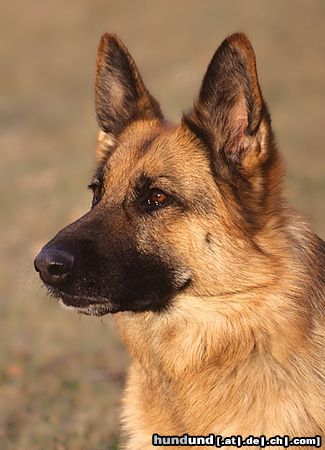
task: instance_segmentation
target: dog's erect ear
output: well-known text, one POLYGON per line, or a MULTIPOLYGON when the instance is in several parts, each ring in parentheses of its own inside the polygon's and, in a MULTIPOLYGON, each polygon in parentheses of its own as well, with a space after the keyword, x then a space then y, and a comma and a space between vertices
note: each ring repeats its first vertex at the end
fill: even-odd
MULTIPOLYGON (((268 117, 260 90, 257 76, 254 52, 248 39, 243 33, 237 33, 226 38, 217 50, 212 59, 203 80, 198 99, 192 111, 184 117, 184 122, 200 137, 209 142, 216 151, 222 152, 231 160, 238 160, 247 157, 247 149, 253 146, 256 159, 266 158, 262 151, 267 147, 263 143, 265 127, 261 126, 263 119, 268 117)), ((249 158, 253 163, 253 158, 249 158)))
POLYGON ((163 118, 159 105, 155 99, 148 92, 144 85, 138 70, 134 62, 126 48, 120 40, 113 34, 104 34, 101 39, 99 46, 97 60, 95 100, 96 102, 96 111, 97 119, 100 129, 112 139, 118 136, 128 124, 135 120, 146 119, 157 119, 162 120, 163 118))

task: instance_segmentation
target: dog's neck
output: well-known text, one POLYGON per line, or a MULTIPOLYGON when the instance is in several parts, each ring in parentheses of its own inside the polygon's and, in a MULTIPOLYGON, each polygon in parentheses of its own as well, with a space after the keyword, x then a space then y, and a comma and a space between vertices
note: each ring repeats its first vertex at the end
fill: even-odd
MULTIPOLYGON (((285 402, 292 396, 297 405, 297 417, 292 418, 292 429, 287 422, 278 425, 283 434, 294 431, 295 423, 299 424, 298 411, 304 411, 304 400, 310 395, 306 401, 312 404, 320 393, 309 392, 307 396, 303 392, 300 399, 291 389, 301 369, 299 361, 313 359, 307 344, 308 319, 298 312, 290 309, 281 312, 281 303, 276 297, 267 299, 268 307, 263 307, 238 295, 233 298, 214 299, 220 306, 218 313, 208 307, 210 298, 202 312, 202 300, 186 297, 179 300, 183 308, 174 307, 173 315, 158 318, 152 313, 135 314, 123 313, 118 318, 120 332, 129 349, 140 388, 152 392, 152 397, 158 399, 160 405, 164 405, 164 414, 170 415, 170 425, 174 433, 187 432, 194 434, 208 433, 218 429, 228 433, 240 434, 250 430, 260 430, 261 434, 267 432, 267 418, 274 422, 275 408, 270 412, 264 402, 274 406, 275 398, 279 399, 279 408, 285 408, 285 402), (232 421, 224 418, 230 415, 237 416, 235 430, 231 426, 232 421), (189 430, 189 424, 196 423, 196 429, 189 430), (210 412, 215 410, 212 423, 210 412), (282 386, 283 392, 279 393, 279 386, 282 386), (184 404, 187 412, 184 417, 184 404), (246 309, 241 302, 246 302, 246 309)), ((148 404, 140 402, 136 407, 140 410, 146 410, 148 404)), ((307 381, 311 376, 306 378, 305 389, 309 390, 307 381)), ((312 372, 311 366, 307 369, 312 372)))
POLYGON ((178 297, 173 305, 173 314, 165 313, 122 313, 118 315, 117 320, 120 333, 127 346, 131 356, 149 371, 155 364, 170 378, 176 378, 191 370, 196 372, 208 369, 212 366, 220 368, 225 373, 232 370, 251 358, 262 358, 267 355, 285 366, 291 355, 303 350, 306 337, 306 331, 310 325, 305 311, 298 308, 296 303, 291 301, 291 308, 287 302, 282 302, 276 291, 266 296, 262 291, 259 297, 255 289, 253 293, 242 293, 213 297, 189 296, 185 295, 178 297))

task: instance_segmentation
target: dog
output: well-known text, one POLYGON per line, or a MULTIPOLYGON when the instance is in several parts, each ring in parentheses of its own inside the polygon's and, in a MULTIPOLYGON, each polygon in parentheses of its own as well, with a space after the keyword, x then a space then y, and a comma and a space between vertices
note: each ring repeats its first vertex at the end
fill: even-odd
MULTIPOLYGON (((167 445, 174 448, 192 436, 253 436, 322 437, 325 428, 324 281, 325 246, 300 216, 287 205, 282 193, 284 170, 272 130, 270 116, 258 82, 254 52, 246 34, 236 33, 226 38, 216 51, 207 69, 195 104, 176 127, 165 120, 158 103, 146 88, 135 64, 124 44, 113 34, 102 35, 98 51, 95 90, 96 113, 99 126, 96 171, 90 185, 93 195, 91 210, 61 231, 41 250, 34 263, 46 287, 66 308, 90 315, 114 314, 119 332, 132 358, 123 403, 122 422, 126 441, 124 449, 148 450, 162 442, 162 436, 173 436, 167 445)), ((296 448, 314 448, 305 441, 296 448)))

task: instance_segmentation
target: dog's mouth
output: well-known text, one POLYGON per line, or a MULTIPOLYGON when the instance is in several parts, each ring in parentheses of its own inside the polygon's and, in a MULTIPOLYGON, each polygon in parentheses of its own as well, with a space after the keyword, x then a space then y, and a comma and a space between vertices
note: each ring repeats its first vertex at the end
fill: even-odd
POLYGON ((70 294, 65 292, 50 285, 46 284, 45 285, 51 296, 59 300, 60 303, 66 308, 71 310, 75 310, 80 313, 88 315, 94 315, 99 316, 104 315, 110 313, 114 313, 118 312, 118 308, 117 310, 108 299, 101 297, 82 296, 70 294))

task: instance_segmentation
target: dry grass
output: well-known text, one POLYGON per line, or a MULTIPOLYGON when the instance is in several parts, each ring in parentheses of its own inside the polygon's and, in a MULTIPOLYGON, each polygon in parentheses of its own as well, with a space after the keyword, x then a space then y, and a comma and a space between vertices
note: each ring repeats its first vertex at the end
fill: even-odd
POLYGON ((116 334, 111 318, 98 319, 83 317, 61 310, 57 304, 46 298, 32 266, 33 257, 41 247, 57 230, 89 208, 90 198, 85 188, 93 168, 96 128, 93 101, 93 83, 96 49, 100 34, 105 31, 115 31, 124 39, 138 62, 148 86, 161 101, 163 108, 171 119, 178 119, 181 111, 190 106, 204 70, 216 46, 226 34, 242 30, 249 34, 255 46, 262 85, 271 110, 280 146, 287 161, 289 173, 287 191, 292 202, 306 213, 318 233, 324 237, 325 227, 323 200, 325 185, 323 172, 325 131, 323 106, 325 102, 324 27, 325 4, 322 0, 277 2, 264 0, 245 2, 207 0, 201 3, 192 1, 120 2, 98 0, 23 2, 4 0, 0 17, 1 39, 0 43, 1 65, 0 139, 1 157, 0 178, 1 198, 0 349, 0 449, 5 450, 111 449, 116 448, 115 437, 119 435, 118 420, 119 401, 128 358, 116 334))

